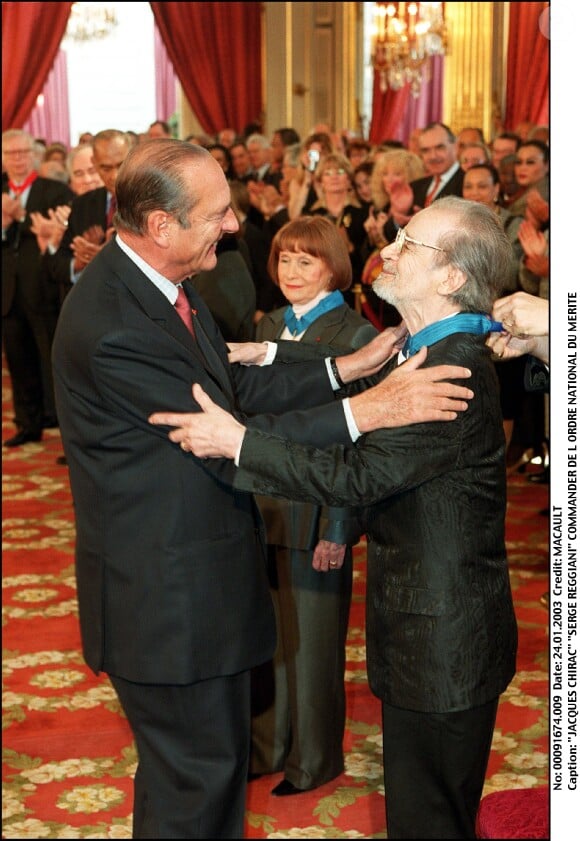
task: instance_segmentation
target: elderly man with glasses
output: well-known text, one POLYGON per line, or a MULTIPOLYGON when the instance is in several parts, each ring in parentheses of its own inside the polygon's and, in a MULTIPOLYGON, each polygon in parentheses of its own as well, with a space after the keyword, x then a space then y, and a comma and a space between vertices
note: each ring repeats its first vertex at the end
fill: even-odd
POLYGON ((51 213, 66 215, 74 194, 68 185, 52 179, 39 176, 35 164, 33 137, 25 130, 14 128, 2 133, 2 158, 6 176, 2 186, 2 321, 3 343, 12 389, 16 432, 4 441, 5 447, 17 447, 42 440, 43 429, 57 426, 50 353, 59 309, 58 290, 47 283, 43 274, 40 249, 34 226, 35 215, 47 216, 51 213))
MULTIPOLYGON (((428 351, 425 366, 452 363, 469 367, 474 397, 467 411, 452 424, 433 423, 369 432, 352 447, 308 448, 244 426, 213 404, 196 384, 193 394, 204 412, 190 415, 161 412, 150 420, 173 427, 168 436, 199 457, 221 456, 234 459, 238 467, 233 481, 236 488, 338 506, 359 506, 358 536, 365 533, 368 541, 367 622, 367 667, 372 692, 382 701, 384 773, 388 838, 475 839, 475 821, 486 772, 499 697, 515 674, 517 631, 510 587, 504 535, 506 500, 505 446, 496 374, 486 341, 489 331, 502 328, 488 316, 510 260, 510 244, 492 212, 481 204, 449 196, 416 214, 394 242, 383 249, 384 269, 375 282, 375 291, 400 311, 410 334, 399 356, 391 359, 376 377, 388 377, 406 355, 428 351)), ((336 562, 319 566, 332 575, 336 562)))

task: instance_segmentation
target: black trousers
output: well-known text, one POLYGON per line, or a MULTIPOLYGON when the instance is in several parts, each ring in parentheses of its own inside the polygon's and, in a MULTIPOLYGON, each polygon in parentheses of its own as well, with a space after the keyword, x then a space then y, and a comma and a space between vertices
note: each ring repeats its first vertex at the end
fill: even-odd
POLYGON ((134 782, 133 839, 200 839, 243 838, 250 737, 250 682, 249 671, 232 676, 215 678, 184 686, 136 684, 114 676, 109 676, 132 728, 138 755, 138 766, 134 782))
POLYGON ((408 711, 383 703, 383 750, 387 827, 387 838, 396 839, 474 839, 476 816, 484 783, 499 699, 494 700, 482 706, 458 712, 437 714, 408 711))
POLYGON ((16 298, 9 313, 2 318, 3 343, 11 382, 16 425, 22 431, 34 434, 41 432, 44 419, 56 420, 53 379, 51 364, 51 349, 56 323, 56 315, 52 313, 41 313, 27 310, 16 298))

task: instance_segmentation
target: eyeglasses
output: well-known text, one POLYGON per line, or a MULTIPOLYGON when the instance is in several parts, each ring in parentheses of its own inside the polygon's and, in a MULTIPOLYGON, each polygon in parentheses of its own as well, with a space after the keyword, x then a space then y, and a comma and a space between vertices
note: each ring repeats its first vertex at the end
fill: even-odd
POLYGON ((346 170, 343 168, 338 168, 336 169, 325 169, 322 174, 328 176, 338 175, 342 175, 346 174, 346 170))
POLYGON ((426 247, 435 250, 443 252, 446 250, 444 248, 422 242, 412 238, 407 234, 405 228, 400 228, 395 239, 394 244, 398 253, 401 253, 406 243, 410 243, 414 245, 426 247))
POLYGON ((32 153, 32 148, 28 148, 24 149, 3 150, 3 156, 8 156, 12 157, 18 155, 27 155, 32 153))

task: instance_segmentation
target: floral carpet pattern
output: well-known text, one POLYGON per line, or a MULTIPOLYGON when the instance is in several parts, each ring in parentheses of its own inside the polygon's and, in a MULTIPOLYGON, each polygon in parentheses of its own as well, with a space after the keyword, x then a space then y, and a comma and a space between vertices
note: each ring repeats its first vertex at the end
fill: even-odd
MULTIPOLYGON (((62 451, 58 429, 46 431, 42 442, 3 451, 3 838, 131 838, 132 778, 137 763, 130 731, 106 675, 97 677, 82 662, 74 578, 74 520, 66 466, 55 463, 62 451)), ((538 600, 548 589, 548 518, 540 513, 548 504, 548 486, 528 483, 526 474, 514 473, 509 480, 509 502, 506 535, 520 637, 517 674, 501 699, 484 792, 545 786, 549 777, 548 733, 548 613, 538 600)), ((355 579, 347 652, 347 727, 345 735, 345 773, 316 791, 278 799, 269 793, 282 775, 256 779, 248 786, 246 838, 386 838, 379 701, 370 694, 366 678, 364 622, 365 542, 355 549, 355 579)), ((3 440, 13 434, 11 396, 5 370, 2 378, 3 440)))

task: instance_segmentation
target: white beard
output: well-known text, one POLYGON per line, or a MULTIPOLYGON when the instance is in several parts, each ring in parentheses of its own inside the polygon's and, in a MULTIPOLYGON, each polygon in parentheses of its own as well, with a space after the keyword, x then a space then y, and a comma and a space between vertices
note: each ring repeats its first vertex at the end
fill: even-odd
POLYGON ((393 289, 393 284, 397 282, 399 278, 398 271, 387 272, 383 270, 372 283, 372 288, 379 298, 391 304, 396 306, 396 299, 397 297, 395 289, 393 289))

